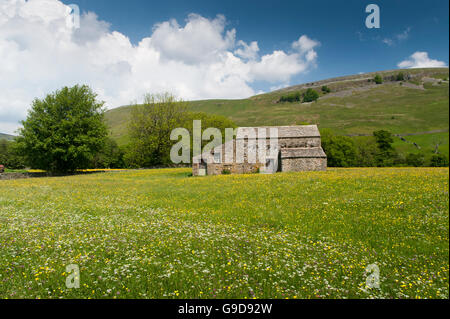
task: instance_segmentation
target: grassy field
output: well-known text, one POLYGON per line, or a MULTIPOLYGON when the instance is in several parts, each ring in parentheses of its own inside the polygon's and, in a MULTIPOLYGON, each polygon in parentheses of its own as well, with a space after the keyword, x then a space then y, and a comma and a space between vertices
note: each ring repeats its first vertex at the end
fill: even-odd
POLYGON ((419 135, 409 136, 403 136, 409 143, 402 142, 399 137, 394 137, 394 142, 393 146, 402 154, 415 153, 421 153, 425 155, 428 160, 434 153, 435 148, 436 144, 440 144, 439 145, 438 149, 440 153, 445 154, 448 158, 449 154, 449 132, 444 132, 440 133, 424 134, 419 135), (420 146, 420 150, 412 144, 413 142, 420 146))
POLYGON ((190 103, 194 110, 224 115, 232 119, 237 125, 244 126, 275 125, 291 125, 307 123, 316 124, 321 128, 328 128, 340 134, 371 134, 374 130, 387 129, 393 133, 410 133, 448 128, 448 82, 437 86, 430 86, 425 90, 414 89, 401 86, 397 83, 382 85, 361 91, 356 91, 348 96, 338 97, 329 97, 311 104, 295 103, 272 103, 278 99, 272 95, 257 97, 247 100, 200 101, 190 103))
POLYGON ((0 298, 449 298, 449 168, 371 168, 367 169, 331 169, 326 172, 209 176, 200 178, 188 177, 189 169, 137 170, 77 176, 0 181, 0 298), (376 264, 380 270, 381 288, 365 290, 366 266, 376 264), (81 280, 79 289, 66 289, 66 267, 70 264, 80 265, 81 280))

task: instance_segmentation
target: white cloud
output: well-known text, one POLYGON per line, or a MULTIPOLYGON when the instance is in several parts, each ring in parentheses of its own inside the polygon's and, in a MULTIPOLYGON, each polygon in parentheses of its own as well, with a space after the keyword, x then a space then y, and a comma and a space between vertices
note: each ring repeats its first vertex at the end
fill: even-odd
POLYGON ((80 27, 82 24, 82 28, 75 29, 73 33, 72 38, 75 43, 79 45, 83 45, 89 42, 93 42, 97 41, 108 33, 110 25, 109 23, 103 21, 99 21, 97 16, 94 12, 89 12, 81 16, 80 27))
POLYGON ((307 37, 306 35, 302 35, 298 40, 293 42, 292 45, 294 52, 288 53, 279 50, 272 52, 274 53, 262 56, 260 61, 249 63, 251 67, 250 74, 255 79, 262 80, 273 83, 280 82, 287 83, 293 75, 305 72, 307 69, 316 66, 317 54, 314 48, 320 45, 320 43, 307 37))
POLYGON ((109 108, 140 100, 144 93, 170 91, 185 99, 228 98, 241 98, 251 96, 256 93, 252 86, 254 81, 265 81, 275 84, 288 83, 291 77, 314 67, 317 60, 316 48, 320 43, 304 35, 292 44, 292 52, 277 50, 260 56, 258 43, 254 41, 247 43, 236 39, 236 29, 226 29, 226 18, 220 15, 211 20, 192 13, 181 26, 175 19, 154 25, 151 33, 134 46, 126 35, 110 30, 109 22, 101 21, 93 12, 82 14, 79 29, 69 28, 66 22, 68 7, 57 0, 1 0, 0 5, 0 121, 0 132, 11 133, 18 127, 17 121, 24 119, 33 99, 43 97, 48 93, 67 85, 89 84, 109 108))
POLYGON ((314 51, 314 48, 320 45, 320 43, 307 37, 306 35, 302 35, 297 41, 293 42, 292 46, 294 49, 298 49, 300 53, 304 53, 314 51))
POLYGON ((288 54, 283 51, 275 51, 271 54, 262 56, 261 61, 250 64, 250 75, 252 79, 256 79, 266 81, 273 83, 278 82, 285 82, 289 81, 290 77, 305 71, 309 64, 301 59, 298 53, 288 54))
POLYGON ((406 30, 401 33, 396 35, 397 39, 400 40, 405 40, 409 38, 409 34, 411 30, 411 29, 409 26, 406 30))
POLYGON ((393 46, 397 44, 397 43, 408 39, 410 34, 411 28, 412 27, 408 27, 402 32, 393 36, 392 38, 385 38, 381 41, 389 46, 393 46))
POLYGON ((394 44, 394 40, 393 40, 389 38, 386 38, 381 41, 389 46, 393 46, 394 44))
POLYGON ((250 45, 241 40, 238 41, 238 46, 243 47, 236 50, 235 50, 234 54, 239 56, 245 59, 249 59, 254 60, 258 57, 259 47, 257 42, 255 41, 251 42, 250 45))
POLYGON ((441 67, 445 67, 447 66, 445 62, 436 60, 434 59, 430 59, 427 52, 422 52, 418 51, 413 54, 407 59, 403 61, 399 62, 397 66, 400 68, 426 68, 441 67))
POLYGON ((305 56, 306 57, 306 61, 309 62, 315 62, 315 59, 316 61, 318 55, 317 54, 314 50, 310 50, 312 51, 308 51, 305 56))
POLYGON ((213 61, 219 60, 224 52, 234 47, 235 37, 236 32, 235 29, 225 31, 225 17, 219 14, 215 19, 210 20, 196 14, 189 14, 185 27, 180 27, 175 19, 155 25, 151 38, 151 44, 156 50, 160 52, 162 57, 190 64, 213 61))

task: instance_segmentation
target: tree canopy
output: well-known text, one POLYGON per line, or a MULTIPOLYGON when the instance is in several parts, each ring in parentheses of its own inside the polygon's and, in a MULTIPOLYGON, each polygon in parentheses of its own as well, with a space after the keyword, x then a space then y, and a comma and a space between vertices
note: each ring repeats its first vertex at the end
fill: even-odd
POLYGON ((128 165, 132 167, 147 167, 168 166, 173 165, 170 159, 170 151, 172 147, 176 142, 170 139, 171 133, 175 128, 183 128, 187 129, 192 137, 193 125, 193 120, 202 120, 202 130, 211 127, 215 127, 224 132, 225 128, 234 128, 235 124, 230 120, 222 116, 214 115, 198 112, 190 112, 186 103, 169 93, 155 95, 149 94, 145 96, 143 104, 133 106, 129 127, 131 142, 125 155, 125 160, 128 165))
POLYGON ((97 96, 89 87, 77 85, 73 87, 66 87, 46 96, 43 100, 35 99, 25 121, 22 121, 23 128, 19 130, 20 135, 17 139, 17 148, 24 157, 27 164, 32 167, 52 172, 65 173, 88 167, 96 153, 103 147, 108 132, 103 120, 104 113, 103 103, 96 100, 97 96))
POLYGON ((383 78, 378 74, 376 74, 374 78, 374 82, 377 84, 382 84, 383 82, 383 78))
POLYGON ((319 97, 319 93, 313 89, 312 88, 308 88, 304 95, 303 100, 303 102, 312 102, 316 101, 319 97))

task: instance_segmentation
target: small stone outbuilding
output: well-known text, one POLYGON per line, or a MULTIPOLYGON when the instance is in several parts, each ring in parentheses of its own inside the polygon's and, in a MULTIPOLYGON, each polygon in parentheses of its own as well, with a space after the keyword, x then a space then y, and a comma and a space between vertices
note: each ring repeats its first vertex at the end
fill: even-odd
POLYGON ((258 173, 292 172, 307 171, 325 171, 327 168, 327 157, 321 146, 321 137, 317 125, 305 125, 301 126, 257 127, 246 127, 238 129, 235 139, 223 144, 210 152, 194 157, 193 164, 193 176, 204 175, 237 174, 258 173), (265 130, 266 134, 262 135, 266 142, 266 147, 269 151, 272 146, 270 142, 270 135, 271 129, 276 129, 278 133, 276 149, 272 149, 271 156, 268 156, 261 162, 258 157, 256 162, 252 161, 248 162, 248 152, 249 148, 258 148, 259 142, 250 143, 250 141, 259 137, 249 133, 265 130), (244 161, 238 163, 236 160, 237 147, 243 146, 244 152, 244 161), (225 153, 231 149, 232 159, 226 158, 225 153))

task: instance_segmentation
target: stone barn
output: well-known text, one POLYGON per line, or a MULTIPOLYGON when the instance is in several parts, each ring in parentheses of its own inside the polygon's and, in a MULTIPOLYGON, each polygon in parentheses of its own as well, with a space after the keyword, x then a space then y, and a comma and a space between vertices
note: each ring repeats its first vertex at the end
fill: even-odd
POLYGON ((258 127, 244 127, 237 130, 236 138, 219 146, 208 152, 193 158, 193 176, 229 174, 266 173, 310 171, 325 171, 327 168, 327 157, 321 146, 321 137, 317 125, 305 125, 300 126, 258 127), (267 155, 262 159, 256 155, 256 162, 253 157, 249 161, 249 150, 259 150, 264 144, 266 149, 264 150, 267 155), (275 145, 270 139, 270 135, 273 130, 277 131, 276 141, 275 145), (243 161, 237 161, 236 158, 243 158, 243 161), (237 156, 239 153, 241 157, 237 156))

